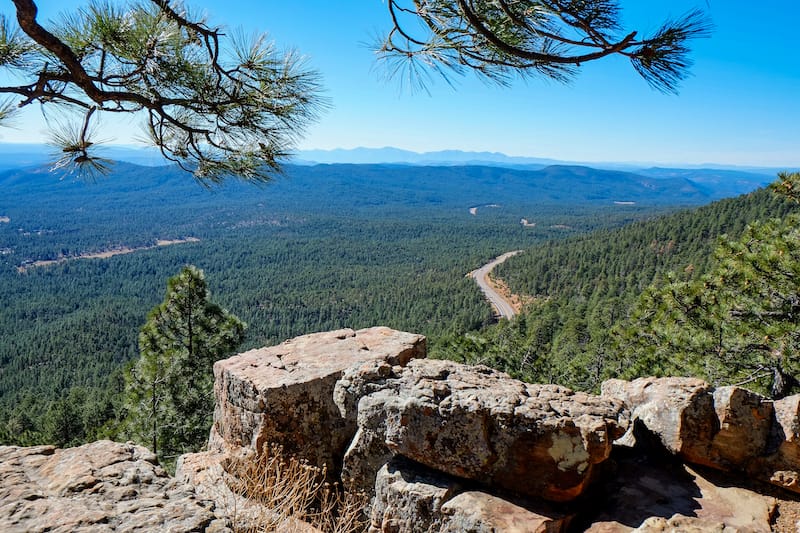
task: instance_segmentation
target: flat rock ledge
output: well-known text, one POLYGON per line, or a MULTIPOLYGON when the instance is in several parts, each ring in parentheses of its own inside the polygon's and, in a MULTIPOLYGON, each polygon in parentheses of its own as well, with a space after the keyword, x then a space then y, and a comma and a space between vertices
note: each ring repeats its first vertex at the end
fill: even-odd
POLYGON ((425 336, 379 327, 355 331, 348 329, 301 336, 276 346, 248 351, 214 364, 216 403, 213 428, 209 443, 209 450, 231 454, 260 453, 265 444, 281 444, 285 453, 307 460, 314 465, 326 468, 335 477, 341 467, 341 457, 356 431, 355 421, 343 418, 333 400, 333 388, 344 370, 354 365, 370 361, 379 361, 394 365, 404 365, 411 359, 426 356, 425 336))
POLYGON ((230 531, 226 521, 215 516, 213 501, 199 499, 192 488, 173 479, 158 465, 153 454, 141 446, 104 441, 100 441, 74 448, 58 449, 52 446, 20 447, 0 447, 0 531, 7 533, 62 532, 118 532, 151 531, 224 533, 230 531))
POLYGON ((402 367, 379 361, 369 362, 347 370, 336 385, 335 399, 344 417, 357 420, 358 431, 344 457, 343 479, 348 486, 366 491, 374 485, 376 471, 393 456, 403 456, 434 470, 526 496, 559 502, 573 500, 585 490, 592 478, 594 467, 609 458, 613 441, 625 433, 628 423, 628 413, 621 401, 577 392, 556 385, 532 385, 510 378, 507 374, 481 366, 468 366, 448 361, 417 359, 402 367))

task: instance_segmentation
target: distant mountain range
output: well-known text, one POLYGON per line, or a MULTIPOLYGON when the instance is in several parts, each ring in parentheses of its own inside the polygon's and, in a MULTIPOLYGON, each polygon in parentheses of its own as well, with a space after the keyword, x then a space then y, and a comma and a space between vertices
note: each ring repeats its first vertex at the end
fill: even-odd
POLYGON ((250 201, 261 196, 278 206, 300 206, 322 210, 347 210, 394 205, 417 206, 435 205, 462 208, 492 204, 512 206, 588 204, 601 205, 697 205, 754 190, 772 180, 769 176, 728 171, 697 171, 674 169, 650 169, 649 174, 599 169, 574 165, 552 165, 536 170, 479 165, 443 166, 425 166, 401 164, 357 164, 286 165, 286 174, 264 188, 258 188, 233 180, 209 191, 197 185, 189 175, 172 166, 151 167, 119 162, 108 177, 88 184, 51 173, 44 166, 0 172, 0 189, 11 203, 24 202, 23 197, 53 198, 56 203, 100 194, 105 203, 119 200, 122 205, 134 198, 185 203, 191 200, 221 202, 236 199, 250 201))
MULTIPOLYGON (((697 193, 709 200, 733 196, 754 190, 774 180, 779 168, 742 168, 720 165, 710 165, 706 168, 680 168, 642 167, 627 163, 594 163, 566 162, 552 159, 528 157, 516 157, 494 152, 470 152, 455 150, 419 153, 388 147, 379 149, 369 148, 300 151, 290 166, 306 167, 322 164, 418 166, 439 167, 491 167, 522 171, 542 171, 549 168, 546 174, 553 176, 569 176, 564 179, 586 178, 594 171, 594 177, 602 175, 607 182, 616 178, 638 176, 639 181, 645 178, 651 179, 653 184, 663 180, 676 179, 686 180, 687 185, 696 188, 697 193), (604 174, 599 171, 619 173, 614 175, 604 174)), ((55 149, 47 146, 27 144, 0 144, 0 170, 6 170, 43 165, 57 157, 55 149)), ((102 148, 100 154, 106 158, 146 166, 160 166, 165 162, 156 149, 124 146, 107 146, 102 148)), ((569 183, 563 182, 559 185, 569 189, 579 186, 579 182, 569 183)), ((669 186, 666 182, 661 182, 657 188, 669 186)))
MULTIPOLYGON (((294 164, 334 163, 367 164, 389 163, 425 165, 480 165, 514 167, 533 167, 540 168, 551 165, 575 165, 614 170, 639 171, 660 165, 653 163, 569 161, 546 158, 511 156, 497 152, 477 152, 454 150, 449 150, 419 153, 390 147, 380 148, 360 148, 350 149, 314 150, 302 150, 297 152, 294 164)), ((725 170, 774 176, 778 171, 791 169, 749 166, 740 166, 709 163, 700 165, 680 164, 678 168, 694 170, 700 169, 725 170)))
POLYGON ((373 164, 391 163, 397 164, 434 165, 451 165, 526 166, 536 166, 540 168, 549 165, 575 163, 570 162, 544 158, 510 156, 497 152, 473 152, 453 150, 419 153, 391 147, 383 148, 367 148, 320 150, 303 150, 298 152, 295 163, 304 164, 324 163, 373 164))

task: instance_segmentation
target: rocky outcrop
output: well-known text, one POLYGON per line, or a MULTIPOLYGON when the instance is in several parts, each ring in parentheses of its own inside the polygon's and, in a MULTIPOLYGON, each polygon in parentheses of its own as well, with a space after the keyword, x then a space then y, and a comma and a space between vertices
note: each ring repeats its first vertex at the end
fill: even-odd
POLYGON ((406 364, 412 358, 426 356, 424 336, 379 327, 355 331, 349 329, 302 336, 273 347, 251 350, 214 364, 216 404, 210 450, 228 453, 258 453, 265 444, 280 444, 286 453, 306 459, 312 464, 326 467, 333 475, 338 472, 345 449, 356 431, 355 421, 342 417, 333 400, 334 386, 344 370, 354 365, 373 360, 398 365, 406 364))
POLYGON ((75 448, 59 450, 51 446, 27 447, 0 447, 0 532, 94 532, 111 531, 230 532, 227 522, 216 517, 212 501, 199 499, 191 487, 177 482, 158 466, 154 455, 143 447, 106 441, 100 441, 75 448))
POLYGON ((419 359, 411 362, 405 367, 395 367, 385 362, 371 362, 346 370, 336 387, 335 398, 345 416, 352 418, 355 405, 358 433, 344 457, 344 475, 353 486, 364 488, 374 483, 373 466, 390 456, 399 455, 453 476, 482 482, 490 486, 553 501, 568 501, 582 494, 591 479, 594 466, 608 458, 614 440, 623 434, 627 426, 627 413, 619 400, 605 399, 553 385, 531 385, 512 379, 506 374, 481 366, 472 367, 451 362, 419 359))
POLYGON ((397 456, 380 469, 376 477, 375 486, 376 494, 371 510, 369 533, 419 531, 445 533, 457 533, 467 531, 478 533, 506 532, 555 533, 566 530, 570 517, 534 501, 513 501, 493 495, 481 490, 470 490, 461 480, 445 474, 438 473, 397 456))
POLYGON ((792 501, 753 492, 757 479, 800 493, 800 396, 773 402, 738 387, 713 387, 697 379, 671 378, 605 382, 601 397, 556 386, 525 384, 493 369, 425 359, 425 337, 384 328, 311 334, 274 347, 243 353, 215 365, 217 405, 207 451, 181 457, 175 479, 170 479, 146 449, 130 444, 101 442, 62 451, 52 447, 0 448, 0 531, 226 531, 278 523, 277 530, 316 531, 297 514, 276 512, 275 502, 285 501, 280 492, 258 501, 251 498, 273 478, 250 477, 248 458, 265 459, 263 444, 278 445, 284 452, 326 469, 331 479, 370 496, 364 515, 371 532, 553 532, 586 530, 598 533, 641 531, 791 531, 800 520, 800 498, 792 501))
POLYGON ((720 387, 715 389, 705 382, 692 378, 641 378, 633 381, 609 380, 602 385, 603 396, 621 399, 631 410, 633 422, 631 431, 638 441, 655 441, 667 451, 690 463, 708 466, 722 471, 743 473, 799 493, 800 467, 800 395, 773 402, 741 387, 720 387))

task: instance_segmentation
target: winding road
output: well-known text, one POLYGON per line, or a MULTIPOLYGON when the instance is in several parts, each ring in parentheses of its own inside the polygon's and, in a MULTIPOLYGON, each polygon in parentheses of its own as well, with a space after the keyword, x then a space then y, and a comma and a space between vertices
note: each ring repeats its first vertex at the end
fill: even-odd
POLYGON ((495 290, 488 278, 489 275, 495 266, 504 262, 510 257, 514 256, 522 252, 522 250, 516 250, 501 255, 485 265, 469 273, 470 276, 475 279, 480 288, 495 310, 499 318, 512 319, 517 313, 513 306, 499 293, 495 290))

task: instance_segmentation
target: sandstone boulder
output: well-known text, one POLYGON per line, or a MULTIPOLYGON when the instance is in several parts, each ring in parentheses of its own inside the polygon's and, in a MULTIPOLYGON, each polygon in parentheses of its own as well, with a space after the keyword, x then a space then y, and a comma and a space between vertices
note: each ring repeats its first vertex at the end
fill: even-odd
POLYGON ((710 445, 710 462, 714 466, 727 470, 742 470, 754 459, 764 455, 773 421, 773 403, 754 392, 738 387, 717 387, 713 392, 714 407, 719 424, 719 430, 714 436, 710 445))
POLYGON ((212 502, 198 498, 191 488, 172 479, 158 466, 154 455, 143 447, 106 441, 100 441, 74 448, 58 449, 51 446, 28 447, 0 447, 0 532, 96 532, 111 531, 230 532, 227 522, 216 518, 212 502))
POLYGON ((530 503, 514 502, 482 491, 466 489, 462 481, 442 473, 438 473, 400 457, 396 457, 380 469, 376 478, 375 493, 369 531, 373 533, 384 532, 423 533, 460 533, 466 531, 477 533, 492 533, 496 532, 513 533, 556 533, 566 530, 569 520, 567 516, 550 509, 539 509, 541 502, 534 511, 530 503))
POLYGON ((602 396, 622 399, 630 409, 633 422, 631 429, 640 429, 640 436, 654 437, 668 451, 690 462, 723 470, 745 470, 750 462, 765 454, 773 418, 773 404, 754 392, 738 387, 721 387, 714 389, 704 381, 693 378, 647 378, 635 379, 630 382, 613 379, 602 384, 602 396))
POLYGON ((378 361, 396 365, 406 364, 410 359, 426 356, 425 337, 418 335, 377 327, 356 331, 347 329, 298 337, 277 346, 249 351, 216 363, 214 367, 216 403, 210 450, 228 453, 259 452, 265 444, 280 444, 286 454, 300 457, 335 474, 339 471, 344 451, 356 431, 355 419, 343 418, 333 400, 334 387, 342 372, 350 366, 368 361, 378 361))
POLYGON ((355 409, 359 431, 345 455, 343 476, 354 487, 365 487, 374 481, 375 471, 362 465, 374 466, 390 455, 401 455, 431 468, 457 477, 479 481, 488 485, 554 501, 567 501, 579 495, 589 483, 594 466, 608 458, 614 440, 625 432, 628 415, 621 401, 574 392, 560 386, 527 384, 485 367, 472 367, 447 361, 413 360, 405 368, 377 361, 346 370, 336 387, 335 399, 345 417, 352 418, 355 409))
POLYGON ((793 395, 780 400, 774 401, 774 420, 770 432, 767 453, 762 457, 752 462, 748 467, 749 473, 755 477, 767 480, 771 483, 796 493, 800 493, 800 395, 793 395))
POLYGON ((631 428, 637 430, 639 439, 655 439, 668 451, 691 463, 709 466, 719 470, 745 473, 755 478, 800 494, 800 394, 775 401, 768 400, 755 393, 739 387, 721 387, 714 389, 704 382, 693 378, 640 378, 633 381, 609 380, 602 385, 602 395, 623 400, 631 411, 633 422, 631 428))
POLYGON ((710 443, 714 436, 719 430, 719 422, 714 407, 713 396, 709 393, 712 389, 706 382, 693 378, 640 378, 629 382, 616 379, 608 380, 602 384, 602 396, 621 400, 630 408, 632 421, 631 432, 637 424, 640 429, 645 429, 659 440, 665 449, 686 459, 691 462, 706 464, 710 462, 708 455, 710 443))

